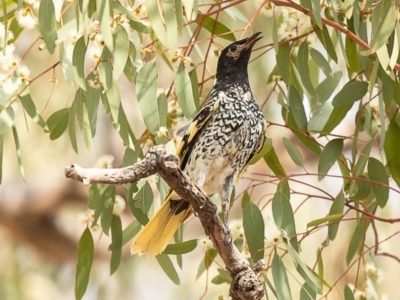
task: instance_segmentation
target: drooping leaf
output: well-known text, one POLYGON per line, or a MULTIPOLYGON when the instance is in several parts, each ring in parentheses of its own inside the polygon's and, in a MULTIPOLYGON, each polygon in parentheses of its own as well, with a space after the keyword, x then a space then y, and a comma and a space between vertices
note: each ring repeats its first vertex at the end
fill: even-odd
POLYGON ((285 171, 282 166, 276 153, 272 145, 272 140, 267 139, 265 142, 267 144, 271 144, 271 147, 269 151, 265 154, 263 158, 269 167, 274 173, 274 174, 278 176, 285 177, 286 175, 285 171))
POLYGON ((68 122, 69 108, 65 108, 55 112, 50 116, 46 122, 48 126, 50 133, 50 140, 54 140, 61 136, 61 135, 66 129, 68 125, 68 122))
POLYGON ((123 71, 127 62, 130 46, 129 42, 128 35, 125 29, 122 25, 118 25, 116 29, 115 38, 115 47, 113 63, 113 80, 115 81, 119 78, 123 71))
POLYGON ((303 160, 300 152, 296 146, 288 139, 285 137, 283 137, 283 143, 291 158, 295 164, 299 166, 303 166, 303 160))
POLYGON ((82 298, 86 291, 89 280, 89 277, 93 260, 94 254, 94 244, 92 236, 89 228, 86 228, 81 237, 78 243, 77 256, 76 270, 75 285, 75 298, 78 300, 82 298))
POLYGON ((52 0, 41 0, 39 8, 39 20, 40 30, 44 40, 47 48, 52 55, 56 46, 55 42, 57 38, 57 31, 54 5, 52 0))
POLYGON ((305 42, 302 42, 299 48, 297 58, 297 69, 300 75, 300 79, 308 95, 312 97, 316 97, 316 93, 310 77, 310 71, 308 62, 309 56, 308 45, 307 41, 303 41, 305 42))
POLYGON ((369 179, 377 183, 371 183, 378 205, 382 208, 386 205, 389 197, 389 185, 387 173, 382 163, 378 160, 374 158, 370 157, 368 161, 368 173, 369 179))
POLYGON ((224 39, 228 40, 232 42, 236 41, 236 39, 231 30, 226 26, 218 21, 217 21, 209 16, 200 12, 199 12, 195 21, 195 22, 214 35, 217 35, 224 39))
POLYGON ((191 81, 183 62, 181 62, 176 73, 174 82, 175 90, 178 100, 179 105, 182 109, 184 115, 187 119, 191 118, 196 110, 195 102, 193 97, 191 81))
POLYGON ((158 113, 157 93, 158 77, 156 62, 157 61, 153 60, 144 65, 140 70, 137 76, 136 81, 136 91, 140 109, 146 126, 150 132, 154 133, 159 130, 160 124, 158 113))
POLYGON ((47 132, 49 129, 46 123, 38 111, 32 99, 30 94, 25 94, 27 95, 21 96, 19 98, 23 107, 28 114, 33 120, 35 122, 40 126, 47 132))
MULTIPOLYGON (((329 213, 330 216, 339 215, 343 215, 344 204, 345 200, 343 192, 341 190, 334 200, 329 213)), ((328 237, 332 242, 335 238, 340 224, 339 219, 334 219, 336 220, 331 220, 329 221, 328 230, 328 237)))
POLYGON ((302 276, 313 291, 319 294, 323 293, 322 292, 322 286, 314 274, 311 270, 305 263, 302 259, 297 251, 288 243, 284 243, 289 253, 289 254, 297 266, 297 268, 302 276))
POLYGON ((173 244, 169 244, 163 252, 163 254, 176 255, 188 253, 192 251, 196 248, 198 242, 196 239, 192 239, 187 241, 173 244))
POLYGON ((148 182, 147 180, 144 185, 140 191, 135 195, 133 199, 134 203, 134 206, 140 209, 145 213, 147 213, 150 209, 150 208, 153 203, 153 193, 151 187, 148 182))
POLYGON ((112 251, 110 263, 110 275, 112 275, 118 268, 120 264, 122 255, 122 245, 123 237, 121 220, 119 216, 113 215, 112 217, 111 230, 112 246, 112 251))
POLYGON ((84 71, 85 60, 85 56, 87 48, 85 42, 84 38, 83 36, 78 39, 78 40, 75 45, 73 52, 72 63, 73 64, 74 78, 77 84, 84 90, 86 90, 86 83, 84 71))
POLYGON ((257 262, 264 257, 264 221, 261 212, 257 206, 250 201, 244 208, 243 217, 243 223, 244 231, 246 239, 253 262, 257 262))
POLYGON ((398 186, 400 186, 400 155, 398 155, 398 143, 400 134, 400 130, 399 125, 392 121, 389 125, 386 134, 386 138, 384 144, 384 148, 386 156, 387 161, 387 165, 391 174, 393 179, 394 179, 398 186))
POLYGON ((352 260, 356 254, 356 253, 360 251, 362 243, 363 243, 365 234, 368 226, 369 224, 367 220, 365 219, 359 219, 358 223, 350 241, 346 256, 346 264, 349 265, 352 260))
POLYGON ((1 110, 0 113, 0 135, 4 135, 5 132, 13 126, 15 116, 14 109, 10 106, 6 108, 1 110))
POLYGON ((293 116, 299 130, 302 131, 307 127, 307 119, 304 108, 303 104, 303 100, 301 96, 293 86, 289 87, 288 101, 289 105, 289 109, 293 116))
POLYGON ((100 23, 100 27, 104 42, 109 51, 113 52, 114 48, 113 42, 113 38, 110 24, 111 10, 110 5, 111 7, 111 1, 109 0, 96 0, 97 12, 99 16, 99 19, 103 21, 101 22, 100 23))
POLYGON ((277 254, 275 254, 273 258, 271 266, 273 279, 275 288, 277 294, 277 298, 280 300, 291 300, 292 298, 289 284, 288 279, 285 268, 282 261, 281 260, 277 254))
POLYGON ((334 98, 332 102, 333 107, 338 107, 352 105, 355 101, 359 100, 367 93, 368 87, 368 83, 363 81, 352 81, 348 83, 341 89, 341 90, 334 98))
POLYGON ((294 218, 293 210, 290 203, 289 199, 286 194, 282 191, 278 189, 274 196, 272 200, 272 212, 275 223, 279 229, 284 230, 289 238, 290 238, 290 242, 292 246, 297 252, 298 246, 296 232, 296 228, 294 218))
POLYGON ((25 171, 22 162, 22 158, 21 149, 18 132, 16 126, 14 125, 13 124, 12 129, 13 137, 16 150, 17 159, 19 170, 23 180, 25 180, 25 171))
POLYGON ((318 180, 322 180, 328 172, 332 166, 337 160, 342 152, 343 148, 343 139, 334 139, 329 142, 325 147, 322 152, 321 155, 318 165, 318 180))
POLYGON ((158 262, 166 274, 171 280, 174 283, 178 285, 180 284, 180 280, 178 275, 168 255, 164 254, 159 254, 161 255, 157 255, 156 258, 158 262))

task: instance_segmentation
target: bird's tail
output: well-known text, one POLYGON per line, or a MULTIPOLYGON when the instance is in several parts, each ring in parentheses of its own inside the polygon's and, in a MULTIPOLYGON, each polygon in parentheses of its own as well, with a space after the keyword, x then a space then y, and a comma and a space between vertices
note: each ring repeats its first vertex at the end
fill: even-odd
POLYGON ((164 202, 149 222, 139 233, 131 245, 130 250, 132 255, 136 254, 142 256, 152 257, 161 253, 166 247, 178 228, 193 212, 193 208, 190 203, 184 200, 175 200, 171 199, 173 193, 170 191, 164 202))

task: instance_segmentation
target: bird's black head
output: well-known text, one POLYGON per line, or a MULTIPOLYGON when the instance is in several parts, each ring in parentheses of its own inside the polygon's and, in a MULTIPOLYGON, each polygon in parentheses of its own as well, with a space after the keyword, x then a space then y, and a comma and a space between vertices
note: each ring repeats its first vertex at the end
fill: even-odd
POLYGON ((237 41, 233 43, 228 46, 222 51, 218 61, 216 80, 220 82, 226 80, 235 80, 244 79, 248 80, 247 67, 253 46, 261 37, 257 37, 261 34, 259 31, 248 38, 237 41))

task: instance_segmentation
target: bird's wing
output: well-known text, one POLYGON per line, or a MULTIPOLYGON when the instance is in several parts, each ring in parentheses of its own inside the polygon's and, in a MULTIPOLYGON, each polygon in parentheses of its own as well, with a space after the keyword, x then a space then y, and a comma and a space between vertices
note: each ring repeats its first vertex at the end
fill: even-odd
POLYGON ((181 169, 185 169, 184 168, 190 155, 192 149, 197 137, 207 123, 207 122, 215 113, 218 110, 220 103, 219 99, 213 103, 210 102, 204 106, 202 110, 195 116, 192 122, 186 131, 178 147, 176 155, 181 159, 181 166, 180 164, 181 169))

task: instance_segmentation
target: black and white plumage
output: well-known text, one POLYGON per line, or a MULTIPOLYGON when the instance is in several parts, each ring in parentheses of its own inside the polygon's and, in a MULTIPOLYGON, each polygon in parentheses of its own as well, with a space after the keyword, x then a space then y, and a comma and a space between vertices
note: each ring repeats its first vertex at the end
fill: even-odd
MULTIPOLYGON (((177 154, 181 160, 181 168, 189 177, 194 182, 203 188, 208 195, 219 193, 221 198, 225 225, 227 227, 227 221, 230 197, 237 177, 253 156, 260 151, 263 144, 266 121, 260 108, 254 98, 249 84, 247 68, 253 45, 260 39, 257 33, 250 37, 231 44, 222 51, 218 62, 216 82, 210 94, 209 100, 195 117, 187 129, 177 150, 177 154)), ((150 256, 156 255, 163 251, 179 225, 194 212, 190 204, 171 191, 163 205, 134 241, 131 247, 131 253, 136 254, 150 256)))

